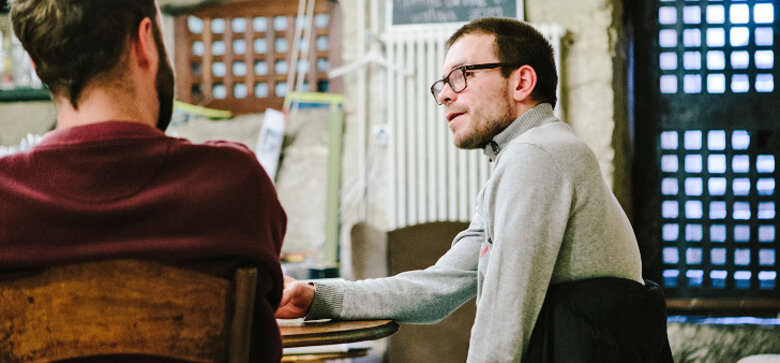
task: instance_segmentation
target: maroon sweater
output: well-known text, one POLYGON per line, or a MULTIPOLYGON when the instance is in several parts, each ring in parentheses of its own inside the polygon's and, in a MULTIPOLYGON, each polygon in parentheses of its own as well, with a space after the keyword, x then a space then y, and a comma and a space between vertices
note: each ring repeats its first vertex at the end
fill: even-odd
POLYGON ((221 141, 193 144, 186 140, 168 137, 155 128, 137 123, 112 121, 57 130, 49 133, 31 151, 0 158, 0 273, 36 269, 55 264, 111 258, 133 258, 150 259, 182 265, 224 275, 227 269, 239 263, 251 264, 259 267, 254 356, 262 361, 278 361, 281 354, 281 341, 273 314, 281 297, 282 281, 279 254, 286 228, 286 216, 279 202, 273 185, 252 152, 241 144, 221 141))

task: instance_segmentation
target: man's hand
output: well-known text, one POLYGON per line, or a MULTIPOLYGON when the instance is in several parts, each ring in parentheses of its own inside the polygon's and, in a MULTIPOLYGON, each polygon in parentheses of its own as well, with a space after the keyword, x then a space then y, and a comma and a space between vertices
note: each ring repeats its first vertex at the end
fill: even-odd
POLYGON ((314 286, 309 284, 298 281, 291 277, 285 275, 284 280, 284 288, 280 305, 275 314, 276 318, 291 319, 304 317, 307 313, 312 304, 315 292, 314 286))

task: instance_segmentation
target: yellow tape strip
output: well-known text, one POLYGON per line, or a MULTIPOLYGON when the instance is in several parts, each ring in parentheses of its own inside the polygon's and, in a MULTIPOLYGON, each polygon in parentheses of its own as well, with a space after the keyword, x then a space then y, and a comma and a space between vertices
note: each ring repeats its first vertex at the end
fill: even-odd
POLYGON ((293 101, 313 103, 326 103, 332 106, 342 104, 344 100, 344 96, 339 94, 310 92, 291 92, 285 97, 284 108, 288 109, 293 101))
POLYGON ((232 118, 233 116, 232 112, 227 110, 222 110, 209 108, 190 104, 179 101, 175 101, 174 104, 175 109, 188 113, 192 114, 211 118, 220 119, 232 118))

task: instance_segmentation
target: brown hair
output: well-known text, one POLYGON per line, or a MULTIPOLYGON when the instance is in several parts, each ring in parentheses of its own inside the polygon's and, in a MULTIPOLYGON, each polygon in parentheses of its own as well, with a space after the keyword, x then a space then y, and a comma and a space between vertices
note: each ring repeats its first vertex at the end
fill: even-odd
POLYGON ((98 76, 109 72, 123 60, 127 46, 127 40, 134 36, 136 28, 144 18, 150 17, 156 29, 157 8, 154 0, 11 0, 10 5, 10 14, 14 31, 35 64, 38 76, 49 88, 52 94, 68 97, 74 108, 78 108, 78 101, 85 87, 98 76))
POLYGON ((506 77, 520 65, 530 65, 537 74, 537 84, 531 96, 537 101, 549 103, 554 107, 557 101, 556 91, 558 79, 555 64, 553 48, 543 35, 530 25, 513 19, 503 18, 480 18, 463 26, 452 35, 447 42, 448 49, 462 36, 473 33, 481 33, 495 36, 494 50, 500 62, 518 66, 505 66, 501 68, 502 75, 506 77))

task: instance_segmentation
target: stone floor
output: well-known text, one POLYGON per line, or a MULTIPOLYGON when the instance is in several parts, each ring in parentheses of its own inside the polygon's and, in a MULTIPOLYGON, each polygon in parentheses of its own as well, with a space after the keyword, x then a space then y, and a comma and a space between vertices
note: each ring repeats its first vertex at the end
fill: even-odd
MULTIPOLYGON (((749 363, 770 362, 780 363, 780 326, 776 323, 762 324, 756 319, 751 323, 725 324, 717 322, 713 323, 691 322, 670 322, 667 329, 675 363, 682 363, 692 362, 701 363, 707 363, 736 362, 745 357, 762 354, 771 354, 775 356, 760 357, 744 361, 749 363)), ((765 323, 769 320, 773 321, 779 319, 761 319, 765 323)))

